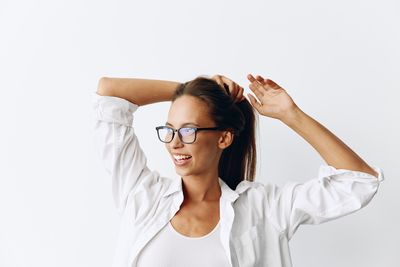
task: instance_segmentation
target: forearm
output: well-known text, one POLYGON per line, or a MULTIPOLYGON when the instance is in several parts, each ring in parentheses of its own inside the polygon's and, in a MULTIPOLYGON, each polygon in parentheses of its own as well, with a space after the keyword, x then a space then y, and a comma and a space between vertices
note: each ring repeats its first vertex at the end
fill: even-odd
POLYGON ((98 88, 97 93, 101 95, 108 96, 113 96, 123 98, 127 100, 140 106, 165 101, 170 101, 177 87, 180 83, 179 82, 160 80, 143 79, 135 78, 120 78, 102 77, 98 83, 98 88))
POLYGON ((378 174, 361 158, 343 142, 325 127, 298 108, 297 106, 287 117, 281 121, 287 125, 306 140, 309 144, 313 146, 325 161, 329 165, 339 169, 346 169, 365 172, 377 176, 378 174))

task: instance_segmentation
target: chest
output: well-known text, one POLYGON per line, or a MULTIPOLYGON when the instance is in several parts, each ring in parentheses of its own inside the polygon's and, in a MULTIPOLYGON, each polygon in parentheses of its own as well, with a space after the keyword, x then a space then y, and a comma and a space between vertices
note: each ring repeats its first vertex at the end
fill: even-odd
POLYGON ((217 225, 220 219, 219 203, 214 203, 210 204, 200 204, 196 205, 184 204, 180 208, 170 221, 172 226, 175 230, 183 235, 190 237, 200 237, 206 235, 212 231, 217 225))

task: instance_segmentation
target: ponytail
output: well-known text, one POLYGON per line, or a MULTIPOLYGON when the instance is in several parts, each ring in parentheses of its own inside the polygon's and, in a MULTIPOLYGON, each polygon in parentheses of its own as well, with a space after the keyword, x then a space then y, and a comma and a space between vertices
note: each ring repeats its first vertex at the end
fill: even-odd
POLYGON ((256 155, 255 132, 255 118, 254 109, 246 99, 236 104, 244 118, 244 125, 240 132, 234 135, 234 139, 231 145, 223 151, 219 163, 219 175, 230 188, 234 190, 239 183, 243 180, 254 181, 256 166, 256 155))

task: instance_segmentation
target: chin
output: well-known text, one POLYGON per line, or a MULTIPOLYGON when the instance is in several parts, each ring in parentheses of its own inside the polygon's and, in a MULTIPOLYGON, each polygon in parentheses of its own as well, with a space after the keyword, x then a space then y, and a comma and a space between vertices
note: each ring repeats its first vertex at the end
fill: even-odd
POLYGON ((177 175, 182 176, 187 176, 191 174, 189 171, 186 171, 177 169, 175 170, 177 175))
POLYGON ((175 167, 175 170, 176 174, 182 177, 183 176, 188 176, 198 174, 198 170, 197 172, 195 171, 191 168, 183 168, 175 167))

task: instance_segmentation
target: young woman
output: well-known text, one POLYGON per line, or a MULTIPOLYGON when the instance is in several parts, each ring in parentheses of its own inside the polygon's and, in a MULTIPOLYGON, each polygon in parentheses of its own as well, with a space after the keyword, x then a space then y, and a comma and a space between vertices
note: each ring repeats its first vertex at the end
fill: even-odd
POLYGON ((100 78, 97 92, 92 95, 96 118, 94 128, 96 141, 106 170, 112 177, 112 189, 115 205, 122 218, 121 228, 114 259, 114 267, 205 266, 267 266, 274 267, 292 265, 288 243, 300 224, 319 224, 355 212, 369 203, 383 178, 382 170, 377 167, 371 167, 331 132, 301 110, 283 88, 271 80, 248 74, 249 86, 255 96, 249 94, 247 100, 243 94, 243 88, 228 78, 217 74, 211 78, 202 77, 183 83, 169 81, 127 78, 100 78), (320 167, 318 178, 305 182, 288 182, 280 188, 270 183, 254 182, 256 157, 255 136, 255 113, 280 120, 296 132, 316 149, 327 164, 320 167), (172 101, 165 125, 157 126, 153 136, 163 142, 175 166, 179 179, 173 179, 161 176, 158 172, 147 167, 145 155, 141 149, 134 131, 133 113, 141 106, 162 101, 172 101))

